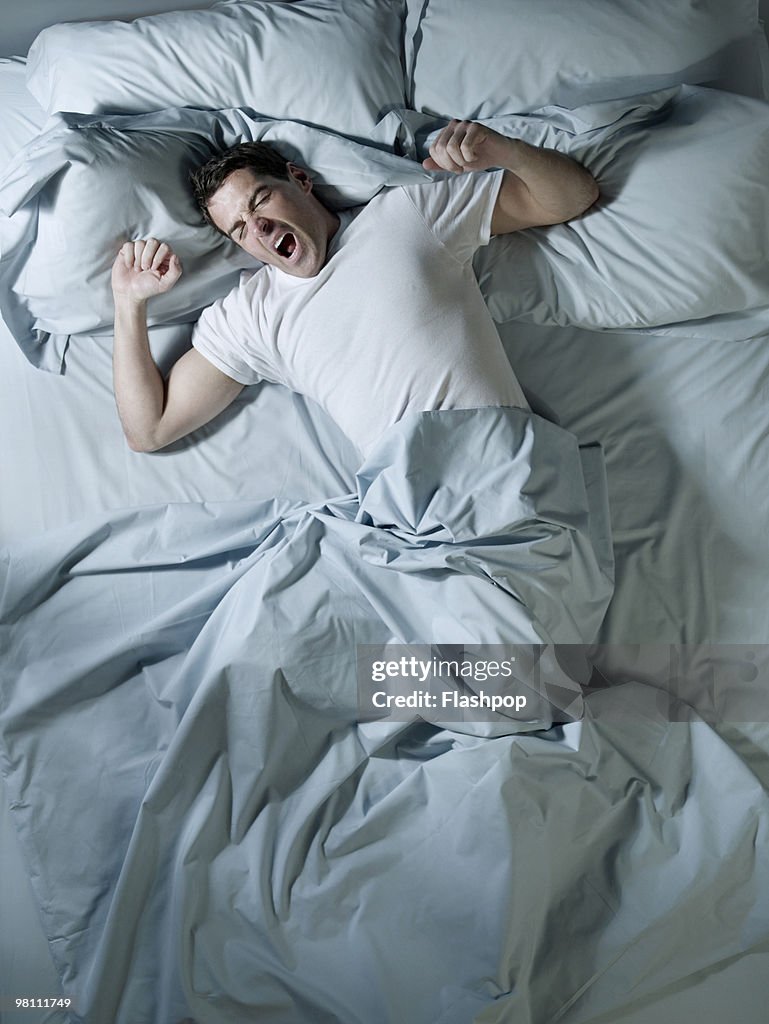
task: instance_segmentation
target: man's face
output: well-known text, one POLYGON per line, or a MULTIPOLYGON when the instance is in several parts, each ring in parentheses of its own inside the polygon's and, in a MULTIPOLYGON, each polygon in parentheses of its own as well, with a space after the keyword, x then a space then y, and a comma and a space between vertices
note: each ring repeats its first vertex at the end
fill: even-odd
POLYGON ((271 265, 290 275, 304 278, 316 276, 325 262, 328 244, 338 225, 338 218, 324 207, 312 194, 312 183, 306 171, 288 163, 289 180, 257 175, 250 169, 236 170, 229 175, 208 202, 208 213, 218 228, 257 260, 271 265))

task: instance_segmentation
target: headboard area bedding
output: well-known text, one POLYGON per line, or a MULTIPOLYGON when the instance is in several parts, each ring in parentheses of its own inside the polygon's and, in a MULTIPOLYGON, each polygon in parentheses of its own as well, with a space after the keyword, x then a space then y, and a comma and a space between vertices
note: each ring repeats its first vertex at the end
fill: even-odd
POLYGON ((304 0, 300 3, 272 3, 261 0, 224 0, 208 11, 167 13, 127 23, 110 21, 58 25, 41 32, 29 51, 28 89, 46 111, 77 111, 83 113, 138 113, 174 107, 209 109, 249 107, 268 117, 294 119, 350 135, 366 137, 388 110, 405 105, 405 87, 401 51, 403 0, 304 0))
POLYGON ((704 84, 734 73, 732 47, 750 40, 756 29, 757 7, 755 0, 734 0, 726 5, 718 0, 651 0, 641 6, 636 0, 581 0, 577 5, 567 0, 484 0, 469 18, 466 0, 408 0, 407 51, 411 70, 409 100, 414 109, 439 115, 472 118, 532 111, 551 104, 570 106, 648 92, 677 83, 704 84), (462 59, 453 61, 446 57, 462 46, 462 59))
MULTIPOLYGON (((0 57, 0 1018, 9 1024, 439 1024, 765 1024, 769 940, 769 441, 769 103, 769 50, 753 0, 235 0, 140 12, 75 1, 57 6, 27 52, 0 57), (260 269, 256 261, 205 222, 190 193, 189 171, 237 141, 265 141, 312 174, 314 194, 343 217, 399 188, 433 189, 445 177, 421 165, 450 117, 477 119, 501 134, 571 155, 594 174, 602 195, 582 217, 491 239, 471 266, 529 406, 408 410, 363 455, 314 401, 278 383, 248 385, 219 417, 157 453, 129 450, 113 399, 111 264, 124 241, 152 236, 172 243, 185 269, 178 287, 150 302, 149 346, 164 373, 186 349, 200 312, 260 269)), ((372 278, 342 300, 366 324, 381 313, 372 278)), ((397 338, 403 310, 393 301, 384 327, 397 338)), ((26 32, 21 10, 8 21, 8 40, 26 32)), ((393 355, 384 346, 374 368, 385 380, 393 355)), ((342 361, 368 358, 351 344, 342 361)))

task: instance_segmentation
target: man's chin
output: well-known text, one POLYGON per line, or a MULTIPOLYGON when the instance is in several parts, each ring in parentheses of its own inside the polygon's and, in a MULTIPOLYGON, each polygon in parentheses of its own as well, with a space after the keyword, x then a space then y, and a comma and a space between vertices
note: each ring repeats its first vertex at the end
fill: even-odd
POLYGON ((278 266, 275 268, 287 275, 303 279, 308 279, 317 276, 320 268, 313 268, 307 269, 299 267, 282 266, 278 266))
POLYGON ((318 276, 324 264, 325 260, 321 258, 311 258, 304 254, 295 262, 284 261, 276 265, 279 270, 291 276, 302 278, 312 278, 318 276))

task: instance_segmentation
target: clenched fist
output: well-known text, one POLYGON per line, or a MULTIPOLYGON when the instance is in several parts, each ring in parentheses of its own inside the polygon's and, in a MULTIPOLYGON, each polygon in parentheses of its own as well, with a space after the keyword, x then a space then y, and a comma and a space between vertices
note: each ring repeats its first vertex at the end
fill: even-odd
POLYGON ((423 166, 428 170, 461 173, 472 171, 482 171, 492 167, 503 166, 506 150, 510 148, 511 140, 487 127, 476 122, 453 119, 437 136, 430 147, 430 156, 423 161, 423 166))
POLYGON ((181 262, 168 244, 152 238, 127 241, 121 248, 112 267, 112 288, 115 298, 122 297, 138 302, 144 302, 154 296, 167 292, 177 283, 182 273, 181 262))

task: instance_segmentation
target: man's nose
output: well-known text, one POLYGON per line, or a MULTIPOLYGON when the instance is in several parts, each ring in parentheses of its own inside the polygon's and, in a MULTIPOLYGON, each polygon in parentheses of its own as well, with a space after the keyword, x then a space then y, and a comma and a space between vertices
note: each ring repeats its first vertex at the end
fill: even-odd
POLYGON ((269 234, 272 226, 270 221, 265 217, 254 214, 249 215, 247 214, 244 219, 249 226, 251 233, 261 236, 269 234))

